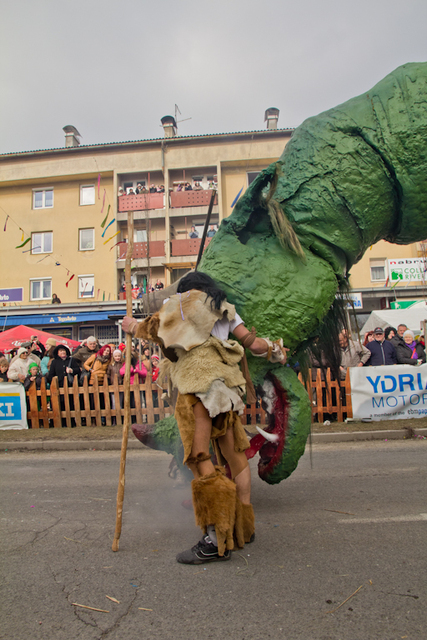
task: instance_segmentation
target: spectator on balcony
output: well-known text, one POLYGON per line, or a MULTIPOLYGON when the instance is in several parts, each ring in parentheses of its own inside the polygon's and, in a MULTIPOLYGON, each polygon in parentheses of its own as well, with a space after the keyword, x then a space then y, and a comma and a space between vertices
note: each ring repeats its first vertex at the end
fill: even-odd
POLYGON ((138 183, 135 191, 136 194, 140 194, 142 191, 142 187, 141 183, 138 183))
POLYGON ((181 183, 179 183, 176 190, 177 192, 181 192, 183 188, 183 184, 181 183))
POLYGON ((163 193, 165 192, 165 188, 164 185, 159 185, 157 188, 157 192, 159 193, 163 193))
POLYGON ((125 195, 123 187, 119 187, 118 191, 118 195, 119 197, 125 195))
POLYGON ((162 290, 164 288, 164 284, 162 283, 160 279, 158 279, 155 285, 155 290, 162 290))
POLYGON ((201 184, 199 183, 201 182, 195 182, 193 189, 193 190, 198 191, 203 190, 203 188, 201 184))
POLYGON ((207 237, 209 238, 213 237, 216 233, 216 230, 214 225, 210 225, 207 233, 207 237))
POLYGON ((208 189, 210 190, 217 189, 217 183, 216 183, 212 181, 208 183, 210 184, 209 185, 208 189))
POLYGON ((192 189, 192 188, 191 184, 187 182, 185 185, 185 186, 184 190, 187 191, 191 191, 192 189))
POLYGON ((156 193, 157 191, 156 185, 152 184, 150 186, 149 192, 152 193, 156 193))
POLYGON ((119 290, 119 293, 121 293, 125 292, 126 288, 125 287, 125 283, 122 283, 119 290))
POLYGON ((51 303, 54 304, 61 304, 61 300, 59 298, 56 293, 53 293, 52 295, 52 299, 51 303))
POLYGON ((135 195, 135 193, 132 187, 130 187, 128 191, 128 195, 135 195))
POLYGON ((192 225, 191 230, 189 236, 191 239, 198 238, 199 238, 199 235, 194 225, 193 227, 192 225))

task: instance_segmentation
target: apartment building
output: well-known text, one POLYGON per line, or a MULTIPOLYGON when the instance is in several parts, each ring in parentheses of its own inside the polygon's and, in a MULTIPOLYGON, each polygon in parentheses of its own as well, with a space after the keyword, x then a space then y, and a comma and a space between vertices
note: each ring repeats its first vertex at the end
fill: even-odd
POLYGON ((74 126, 64 127, 65 147, 0 155, 0 210, 4 218, 3 251, 0 284, 0 295, 3 305, 0 321, 4 328, 24 324, 79 340, 93 333, 102 341, 118 339, 118 319, 124 314, 124 260, 127 248, 127 210, 134 210, 134 243, 132 267, 132 284, 135 294, 159 282, 166 286, 195 266, 212 191, 217 192, 212 211, 210 235, 214 234, 222 220, 232 212, 232 204, 239 192, 243 192, 260 171, 280 156, 293 130, 277 128, 278 109, 270 109, 265 112, 266 130, 183 137, 178 135, 176 123, 172 116, 162 118, 164 138, 87 146, 79 144, 80 134, 74 126), (61 304, 52 304, 53 293, 60 299, 61 304))

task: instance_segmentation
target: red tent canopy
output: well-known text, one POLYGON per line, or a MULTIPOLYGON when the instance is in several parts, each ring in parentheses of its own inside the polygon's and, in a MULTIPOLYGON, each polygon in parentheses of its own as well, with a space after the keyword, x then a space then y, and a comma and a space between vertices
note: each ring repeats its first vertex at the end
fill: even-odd
POLYGON ((56 339, 57 345, 62 344, 68 346, 71 350, 81 344, 77 341, 76 341, 46 332, 31 328, 24 325, 20 325, 0 333, 0 351, 9 351, 19 346, 23 343, 29 341, 32 335, 36 335, 40 342, 45 345, 48 338, 56 339))

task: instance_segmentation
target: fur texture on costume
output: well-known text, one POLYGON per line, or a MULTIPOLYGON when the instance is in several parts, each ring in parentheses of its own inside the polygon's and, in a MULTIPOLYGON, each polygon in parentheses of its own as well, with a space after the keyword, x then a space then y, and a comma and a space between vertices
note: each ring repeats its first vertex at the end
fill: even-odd
POLYGON ((238 548, 243 548, 246 543, 250 542, 251 538, 255 531, 254 511, 252 505, 242 503, 239 498, 236 497, 236 509, 235 524, 234 537, 235 543, 238 548))
POLYGON ((245 388, 245 381, 238 364, 243 356, 243 348, 234 340, 222 341, 212 336, 206 342, 188 352, 180 349, 175 349, 179 357, 178 362, 172 364, 169 370, 173 384, 181 394, 194 393, 206 393, 214 380, 219 379, 223 380, 226 386, 231 388, 238 386, 245 388))
POLYGON ((214 524, 218 543, 218 555, 223 556, 226 549, 232 550, 234 546, 233 534, 234 530, 236 506, 236 485, 224 475, 224 471, 220 468, 216 467, 214 473, 206 475, 192 481, 193 503, 196 523, 206 534, 208 525, 214 524))
POLYGON ((224 300, 218 310, 213 305, 213 300, 203 292, 196 289, 172 296, 159 311, 160 324, 158 333, 166 347, 178 347, 188 351, 202 344, 207 340, 216 321, 221 319, 226 315, 229 321, 235 319, 235 307, 224 300))
POLYGON ((158 335, 158 331, 160 322, 159 317, 159 313, 157 312, 147 318, 136 326, 135 337, 140 339, 147 340, 158 343, 160 342, 158 335))

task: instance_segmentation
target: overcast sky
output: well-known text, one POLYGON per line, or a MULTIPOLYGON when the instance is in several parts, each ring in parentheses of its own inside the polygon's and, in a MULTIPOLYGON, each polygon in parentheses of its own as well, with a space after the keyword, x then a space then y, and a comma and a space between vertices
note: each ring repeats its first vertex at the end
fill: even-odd
POLYGON ((219 0, 208 2, 201 0, 120 0, 1 0, 0 35, 0 153, 60 147, 64 146, 63 125, 74 125, 82 135, 82 145, 162 137, 160 117, 174 114, 175 104, 180 108, 179 135, 193 135, 264 129, 264 112, 269 107, 280 108, 279 128, 296 127, 305 119, 366 91, 399 65, 409 62, 427 60, 427 0, 219 0))

